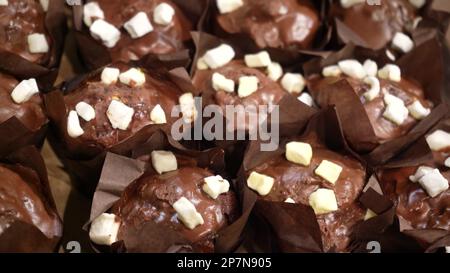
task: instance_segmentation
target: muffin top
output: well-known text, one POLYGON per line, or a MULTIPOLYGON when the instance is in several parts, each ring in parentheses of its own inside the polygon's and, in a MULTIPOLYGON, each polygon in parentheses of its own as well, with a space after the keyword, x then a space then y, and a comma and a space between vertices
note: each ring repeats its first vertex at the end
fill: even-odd
POLYGON ((224 31, 231 34, 244 33, 249 36, 255 42, 258 47, 263 48, 267 47, 289 49, 287 48, 304 49, 311 48, 311 47, 320 24, 317 11, 309 4, 305 3, 300 3, 296 0, 269 0, 265 1, 251 0, 235 0, 231 1, 223 0, 217 0, 216 5, 219 11, 217 18, 217 22, 224 31))
POLYGON ((34 63, 41 64, 46 62, 49 56, 50 47, 53 45, 46 29, 45 22, 46 13, 43 6, 36 0, 8 0, 7 5, 0 5, 0 50, 7 51, 16 54, 29 61, 34 63))

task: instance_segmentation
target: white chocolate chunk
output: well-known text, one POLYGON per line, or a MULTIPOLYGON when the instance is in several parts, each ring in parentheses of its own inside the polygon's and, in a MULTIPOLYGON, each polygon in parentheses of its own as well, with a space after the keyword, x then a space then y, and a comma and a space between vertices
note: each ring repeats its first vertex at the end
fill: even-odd
POLYGON ((170 151, 169 151, 157 150, 159 151, 155 151, 151 152, 151 159, 152 165, 155 170, 158 174, 162 174, 168 172, 177 170, 178 166, 177 164, 177 160, 174 154, 170 151))
POLYGON ((185 93, 179 97, 179 102, 184 121, 184 122, 188 123, 192 122, 197 118, 198 112, 195 106, 195 101, 192 93, 185 93))
POLYGON ((283 77, 281 81, 282 86, 287 92, 292 93, 300 94, 304 89, 305 87, 305 82, 304 78, 301 74, 297 73, 286 73, 283 77))
POLYGON ((134 109, 117 100, 112 100, 107 110, 107 116, 111 124, 114 129, 127 130, 128 127, 132 120, 134 113, 134 109))
POLYGON ((229 13, 234 11, 238 9, 244 5, 243 0, 216 0, 217 7, 220 13, 223 14, 229 13))
POLYGON ((75 107, 77 114, 86 121, 88 122, 94 119, 96 115, 95 109, 92 106, 85 102, 81 101, 75 107))
POLYGON ((0 6, 8 6, 8 0, 0 0, 0 6))
POLYGON ((212 76, 212 85, 215 90, 218 91, 222 90, 223 91, 230 92, 234 92, 235 86, 235 84, 233 80, 227 78, 223 75, 217 72, 215 72, 212 76))
POLYGON ((67 124, 67 129, 68 135, 72 138, 76 138, 84 134, 84 130, 81 128, 77 112, 72 110, 72 111, 69 112, 67 124))
POLYGON ((322 70, 322 75, 325 77, 338 77, 342 74, 342 70, 340 69, 338 65, 333 65, 325 67, 322 70))
POLYGON ((421 8, 426 4, 426 0, 409 0, 410 4, 414 6, 415 8, 419 9, 421 8))
POLYGON ((198 213, 193 203, 190 202, 187 198, 183 197, 180 198, 180 199, 176 201, 173 205, 173 207, 177 213, 177 218, 188 228, 192 230, 193 229, 199 225, 205 224, 204 223, 204 221, 200 213, 198 213))
POLYGON ((434 169, 433 171, 429 172, 419 179, 419 183, 425 190, 428 194, 429 196, 434 197, 438 196, 441 193, 447 190, 449 187, 448 181, 442 175, 438 169, 434 169))
POLYGON ((418 16, 414 19, 414 20, 411 27, 412 27, 412 31, 413 30, 417 29, 418 26, 423 19, 422 17, 418 16))
POLYGON ((407 108, 403 105, 403 106, 399 104, 388 104, 383 114, 383 117, 392 122, 398 125, 400 125, 404 123, 404 122, 407 118, 409 113, 407 108))
POLYGON ((317 215, 322 214, 324 214, 338 210, 338 207, 336 198, 335 194, 333 190, 321 188, 314 192, 309 196, 309 203, 312 208, 317 215))
POLYGON ((47 53, 49 50, 49 46, 45 35, 40 33, 33 33, 35 34, 28 35, 27 40, 30 53, 47 53))
POLYGON ((444 163, 445 166, 449 168, 450 168, 450 157, 446 159, 444 163))
POLYGON ((338 65, 342 72, 346 75, 352 78, 359 79, 363 79, 366 75, 365 69, 359 61, 352 59, 347 59, 349 60, 345 60, 338 62, 338 65))
POLYGON ((49 0, 40 0, 40 3, 45 13, 46 11, 47 13, 49 6, 49 0))
POLYGON ((120 220, 116 215, 107 213, 103 213, 93 220, 91 224, 89 234, 90 240, 99 245, 105 245, 109 246, 117 241, 117 236, 120 226, 120 220))
POLYGON ((368 59, 363 63, 363 67, 367 75, 367 76, 376 77, 377 75, 378 70, 378 66, 376 62, 370 59, 368 59))
POLYGON ((202 187, 203 191, 209 195, 212 199, 217 199, 218 196, 229 191, 230 186, 229 182, 225 179, 224 179, 219 175, 215 175, 217 176, 212 176, 204 178, 204 183, 202 187))
POLYGON ((272 62, 269 53, 266 51, 262 51, 256 54, 246 54, 244 57, 245 62, 248 67, 255 68, 259 68, 268 67, 272 62))
POLYGON ((415 119, 420 120, 424 119, 426 117, 431 113, 431 109, 427 108, 426 108, 422 105, 420 101, 417 100, 408 106, 408 107, 409 112, 415 119))
POLYGON ((315 174, 323 178, 329 182, 333 184, 335 184, 339 178, 340 175, 343 169, 340 165, 337 164, 327 160, 323 160, 320 164, 315 170, 315 174))
POLYGON ((364 79, 364 83, 368 84, 369 86, 370 87, 368 91, 363 94, 363 95, 367 101, 371 101, 377 97, 380 93, 381 89, 381 87, 379 79, 373 76, 369 76, 365 78, 364 79))
POLYGON ((163 124, 167 123, 167 121, 165 113, 163 109, 160 104, 157 104, 152 110, 150 113, 150 117, 151 121, 155 124, 163 124))
POLYGON ((36 80, 33 78, 30 79, 21 81, 13 90, 11 94, 11 96, 14 102, 18 104, 28 101, 33 95, 39 92, 39 89, 36 80))
POLYGON ((340 0, 341 6, 344 8, 349 8, 353 6, 361 3, 365 3, 367 1, 365 0, 340 0))
POLYGON ((387 106, 383 114, 383 117, 396 124, 399 125, 403 124, 404 122, 407 118, 409 114, 408 108, 405 107, 403 100, 397 97, 390 94, 386 94, 384 97, 384 100, 387 105, 387 106))
POLYGON ((146 13, 144 12, 138 12, 137 14, 124 24, 124 27, 133 39, 136 39, 144 36, 149 33, 153 31, 153 27, 146 13))
POLYGON ((304 92, 298 97, 298 101, 299 100, 305 104, 311 107, 314 107, 315 105, 314 99, 312 97, 309 93, 305 92, 304 92))
POLYGON ((394 36, 394 37, 392 41, 392 45, 395 49, 399 50, 404 53, 407 53, 411 51, 414 47, 414 43, 412 39, 407 35, 401 32, 397 32, 394 36))
POLYGON ((446 246, 445 249, 446 253, 450 253, 450 246, 446 246))
POLYGON ((96 39, 101 40, 104 45, 109 48, 113 48, 116 45, 120 38, 121 33, 120 32, 115 26, 109 23, 102 19, 99 19, 94 21, 90 27, 90 32, 92 36, 96 39))
POLYGON ((291 162, 305 166, 309 166, 312 158, 313 153, 311 145, 307 143, 301 142, 297 142, 293 141, 286 144, 286 159, 291 162))
POLYGON ((259 195, 264 196, 270 193, 274 183, 274 178, 273 178, 269 176, 258 173, 254 171, 250 174, 250 175, 247 180, 247 186, 251 189, 256 191, 259 195))
POLYGON ((232 47, 228 45, 224 44, 221 45, 213 49, 207 51, 203 57, 204 62, 206 63, 208 67, 212 69, 216 69, 223 66, 227 64, 234 58, 235 54, 235 53, 232 47))
POLYGON ((120 70, 116 68, 106 67, 105 67, 102 72, 101 76, 101 80, 104 84, 108 85, 114 83, 116 83, 118 79, 120 74, 120 70))
POLYGON ((426 137, 426 140, 429 146, 432 151, 439 151, 444 149, 450 147, 450 133, 440 130, 436 130, 431 134, 426 137))
POLYGON ((203 57, 202 57, 198 59, 197 62, 196 68, 199 70, 207 70, 209 68, 205 61, 203 57))
POLYGON ((414 175, 409 176, 410 181, 414 182, 415 183, 419 181, 423 176, 433 171, 434 169, 430 167, 426 166, 420 166, 416 171, 414 175))
POLYGON ((396 56, 388 49, 386 49, 385 54, 386 52, 386 56, 392 61, 395 62, 396 60, 396 56))
POLYGON ((290 198, 288 198, 283 202, 288 203, 295 204, 296 203, 294 199, 293 201, 293 199, 289 197, 290 198))
POLYGON ((146 79, 145 75, 141 70, 134 68, 132 68, 127 71, 119 75, 119 79, 121 83, 125 84, 132 87, 139 86, 143 85, 145 83, 146 79))
POLYGON ((86 25, 86 26, 90 27, 95 20, 98 19, 104 19, 104 13, 103 11, 97 2, 90 2, 83 6, 83 20, 86 25))
POLYGON ((259 79, 255 76, 243 76, 239 78, 239 81, 238 94, 240 98, 246 97, 252 94, 258 90, 259 79))
POLYGON ((283 75, 283 70, 282 66, 278 63, 274 62, 272 62, 268 65, 267 70, 267 74, 270 79, 274 81, 278 81, 283 75))
POLYGON ((382 69, 378 71, 378 77, 383 79, 390 80, 396 82, 400 82, 401 80, 401 71, 400 67, 394 64, 386 64, 382 69))
POLYGON ((371 210, 369 209, 368 208, 364 217, 364 221, 366 221, 377 216, 377 214, 371 210))
POLYGON ((175 14, 175 11, 172 6, 166 3, 161 3, 154 9, 153 18, 154 22, 161 25, 169 25, 172 21, 175 14))

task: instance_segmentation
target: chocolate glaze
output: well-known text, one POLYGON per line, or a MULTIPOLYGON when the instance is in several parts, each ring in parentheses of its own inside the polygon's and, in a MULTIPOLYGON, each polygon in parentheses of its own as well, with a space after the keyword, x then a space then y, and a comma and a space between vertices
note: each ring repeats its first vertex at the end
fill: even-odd
MULTIPOLYGON (((419 166, 413 167, 398 168, 384 171, 380 175, 380 184, 385 195, 387 195, 397 206, 396 211, 398 216, 406 221, 413 229, 439 229, 450 230, 450 189, 433 198, 429 196, 419 183, 414 183, 409 180, 409 176, 414 174, 419 166)), ((441 170, 441 174, 450 182, 450 171, 445 171, 441 170)), ((431 167, 437 167, 433 164, 425 164, 431 167)))
MULTIPOLYGON (((274 105, 278 103, 283 97, 288 94, 278 83, 273 81, 264 73, 257 69, 248 67, 244 63, 243 61, 235 60, 220 68, 212 70, 197 70, 193 79, 193 84, 201 91, 209 90, 213 95, 213 102, 221 107, 224 112, 227 105, 241 105, 245 107, 249 106, 274 105), (258 90, 252 94, 244 98, 240 98, 237 93, 237 89, 239 84, 239 78, 242 76, 256 76, 259 80, 258 90), (234 81, 235 82, 236 92, 232 93, 224 91, 216 91, 212 86, 212 75, 217 72, 234 81)), ((250 112, 246 112, 247 117, 253 114, 250 112)), ((240 122, 239 126, 244 126, 244 124, 240 122)))
POLYGON ((47 119, 42 108, 42 101, 38 93, 34 95, 27 101, 21 104, 17 104, 12 100, 11 95, 12 91, 19 82, 14 78, 5 74, 0 73, 0 123, 4 122, 14 116, 20 120, 29 130, 34 131, 38 131, 47 121, 47 119))
POLYGON ((344 79, 346 79, 360 98, 376 135, 380 143, 397 138, 406 134, 419 122, 409 115, 403 124, 399 126, 383 117, 385 107, 383 95, 386 92, 396 96, 400 98, 404 101, 406 106, 414 102, 414 100, 419 100, 426 108, 432 108, 433 104, 429 101, 425 99, 423 90, 418 86, 412 82, 404 78, 399 83, 380 79, 381 89, 380 95, 371 101, 366 101, 363 94, 369 90, 369 86, 362 81, 345 76, 337 77, 328 77, 324 78, 317 75, 308 79, 308 85, 312 95, 321 107, 325 107, 332 104, 329 100, 329 94, 323 90, 331 90, 328 92, 339 92, 339 90, 324 89, 326 85, 330 85, 344 79))
POLYGON ((175 171, 159 175, 153 172, 142 177, 129 186, 123 193, 121 199, 112 207, 112 212, 120 217, 122 222, 119 230, 118 239, 126 241, 123 237, 127 233, 128 229, 138 229, 147 221, 154 221, 162 225, 179 232, 191 243, 195 252, 214 252, 214 239, 219 231, 226 226, 230 224, 236 219, 237 213, 237 200, 234 193, 230 191, 221 195, 215 200, 211 198, 202 190, 203 178, 214 175, 209 171, 198 167, 188 166, 184 166, 175 171), (172 205, 181 197, 185 197, 194 204, 197 210, 202 216, 204 220, 204 224, 198 226, 192 230, 188 229, 177 217, 172 205))
MULTIPOLYGON (((172 83, 164 79, 160 79, 156 74, 150 74, 145 71, 146 75, 146 81, 142 86, 136 87, 131 87, 119 82, 109 85, 102 84, 99 74, 87 80, 77 89, 65 96, 66 110, 67 108, 66 121, 70 110, 74 110, 76 105, 80 102, 83 101, 95 108, 96 118, 88 122, 80 117, 80 123, 85 133, 78 138, 85 143, 99 145, 108 148, 131 136, 138 131, 147 125, 152 124, 150 117, 150 113, 157 104, 160 104, 166 115, 167 123, 170 124, 176 119, 169 117, 173 107, 178 104, 178 97, 184 92, 172 83), (135 112, 132 120, 127 130, 113 129, 106 113, 112 99, 118 99, 128 106, 133 108, 135 112)), ((111 65, 111 67, 119 68, 122 73, 128 70, 130 66, 122 64, 111 65)), ((60 130, 67 131, 65 127, 60 130)))
POLYGON ((130 60, 137 60, 150 53, 157 54, 163 54, 175 52, 184 48, 184 42, 190 39, 190 32, 192 28, 190 21, 184 15, 178 7, 169 0, 122 0, 118 1, 102 0, 95 0, 99 4, 105 15, 105 19, 108 23, 112 24, 121 31, 121 37, 115 47, 109 50, 113 62, 120 60, 127 62, 130 60), (122 26, 136 14, 142 11, 146 13, 154 29, 153 31, 142 37, 137 39, 132 39, 128 32, 122 26), (175 14, 171 23, 166 26, 160 25, 153 21, 153 10, 161 3, 166 3, 172 6, 175 10, 175 14))
POLYGON ((244 0, 244 6, 230 13, 217 15, 217 21, 221 28, 226 32, 231 34, 242 33, 248 34, 258 47, 263 48, 267 47, 280 48, 290 48, 305 49, 311 47, 316 33, 319 27, 319 20, 317 11, 309 4, 300 3, 296 0, 269 0, 265 1, 255 0, 244 0))
POLYGON ((368 47, 375 49, 382 49, 386 44, 390 43, 396 32, 406 32, 410 30, 416 15, 416 9, 410 4, 408 0, 381 0, 381 5, 369 5, 365 3, 357 4, 349 8, 343 8, 338 0, 334 2, 331 9, 331 16, 338 18, 348 27, 366 41, 368 47))
POLYGON ((50 54, 46 53, 33 54, 29 52, 27 36, 34 33, 46 34, 48 44, 51 47, 52 42, 45 27, 45 14, 38 0, 8 0, 8 6, 0 6, 0 50, 8 51, 19 55, 28 61, 41 64, 45 62, 50 54))
MULTIPOLYGON (((13 222, 18 221, 30 224, 38 228, 43 234, 49 238, 55 237, 61 235, 61 225, 57 213, 48 208, 50 207, 38 188, 34 184, 27 182, 19 175, 4 165, 0 165, 0 234, 7 230, 13 222)), ((26 240, 26 233, 23 238, 17 238, 17 240, 26 240)))
POLYGON ((352 231, 353 225, 363 219, 365 211, 359 204, 357 200, 363 189, 366 177, 365 168, 357 161, 348 156, 342 155, 327 149, 312 138, 295 140, 309 143, 313 148, 313 157, 310 165, 306 167, 298 164, 293 163, 287 160, 284 153, 271 159, 248 172, 247 176, 254 171, 273 177, 275 180, 274 185, 271 191, 268 195, 259 198, 270 201, 282 202, 291 197, 296 203, 300 203, 305 205, 309 205, 309 198, 310 194, 321 188, 333 189, 335 193, 338 204, 339 210, 328 214, 317 215, 317 219, 321 230, 324 249, 326 251, 333 249, 338 252, 346 252, 349 241, 349 236, 352 231), (322 178, 314 174, 314 171, 318 166, 325 159, 338 164, 344 168, 334 186, 322 178))

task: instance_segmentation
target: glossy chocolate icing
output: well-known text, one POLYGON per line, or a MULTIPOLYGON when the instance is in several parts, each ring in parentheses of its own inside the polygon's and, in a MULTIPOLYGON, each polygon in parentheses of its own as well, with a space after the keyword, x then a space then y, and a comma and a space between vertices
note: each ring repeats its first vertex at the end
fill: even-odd
POLYGON ((47 118, 42 108, 42 101, 38 93, 34 95, 27 101, 20 104, 16 104, 11 98, 11 94, 15 86, 20 83, 13 77, 0 73, 0 123, 5 121, 9 119, 14 116, 20 120, 29 130, 33 131, 37 131, 47 122, 47 118))
POLYGON ((338 18, 349 28, 366 41, 368 47, 375 49, 380 49, 391 42, 396 32, 409 32, 416 16, 416 9, 410 4, 408 0, 381 0, 381 5, 369 5, 366 3, 357 4, 349 8, 343 8, 339 1, 335 1, 331 10, 331 16, 338 18))
MULTIPOLYGON (((369 86, 362 81, 348 77, 343 76, 339 77, 328 77, 324 78, 316 75, 312 77, 307 81, 312 95, 321 107, 325 107, 330 104, 329 95, 324 90, 326 85, 330 85, 339 81, 345 78, 349 83, 360 98, 376 135, 380 143, 400 137, 406 134, 419 122, 409 115, 403 124, 399 126, 383 117, 385 107, 383 95, 386 92, 400 98, 408 105, 414 102, 414 100, 419 100, 426 108, 432 108, 433 104, 429 101, 425 99, 423 90, 414 83, 404 78, 399 83, 380 79, 381 89, 380 95, 371 101, 366 101, 363 94, 369 90, 369 86)), ((339 90, 334 90, 326 89, 330 92, 339 92, 339 90)))
MULTIPOLYGON (((184 92, 166 79, 161 79, 155 74, 150 74, 144 70, 146 77, 146 82, 141 86, 135 87, 131 87, 120 82, 107 85, 101 82, 99 74, 87 80, 75 90, 64 97, 67 111, 66 116, 66 121, 70 110, 74 110, 76 105, 80 102, 83 101, 95 108, 96 118, 88 122, 79 117, 80 123, 85 133, 78 138, 84 143, 98 145, 108 148, 131 136, 144 127, 151 124, 150 113, 157 104, 160 104, 166 115, 168 125, 175 120, 169 116, 173 107, 178 104, 178 97, 184 92), (107 110, 110 104, 113 99, 119 100, 128 106, 133 108, 135 112, 131 122, 127 130, 114 129, 111 124, 107 116, 107 110)), ((122 72, 129 70, 130 66, 122 64, 110 65, 117 68, 122 72)), ((66 130, 65 127, 60 130, 66 130)))
POLYGON ((127 62, 130 60, 137 60, 150 53, 157 54, 163 54, 175 52, 184 48, 184 42, 190 39, 190 32, 192 27, 190 22, 178 7, 169 0, 117 0, 113 1, 109 0, 95 0, 99 4, 105 15, 105 19, 108 23, 112 24, 121 31, 121 38, 114 48, 108 50, 113 61, 121 60, 127 62), (142 11, 146 13, 154 29, 153 31, 142 37, 137 39, 132 39, 128 32, 122 26, 135 15, 142 11), (166 3, 172 6, 175 10, 175 14, 171 23, 166 26, 160 25, 153 21, 153 10, 161 3, 166 3))
POLYGON ((8 51, 19 55, 28 61, 41 64, 45 62, 48 57, 48 53, 30 53, 27 40, 27 36, 34 33, 46 34, 48 44, 51 46, 51 41, 49 38, 45 25, 45 14, 38 0, 8 0, 8 6, 0 6, 0 50, 8 51))
MULTIPOLYGON (((384 194, 388 196, 397 206, 396 211, 398 216, 406 221, 413 229, 439 229, 450 230, 450 189, 433 198, 429 196, 419 183, 414 183, 409 180, 409 176, 414 174, 419 166, 414 167, 409 167, 392 169, 383 171, 380 176, 380 184, 384 194)), ((450 182, 450 172, 446 167, 447 171, 441 170, 442 175, 450 182)), ((436 167, 434 164, 427 164, 427 166, 436 167)))
POLYGON ((127 187, 123 193, 121 199, 112 207, 112 212, 120 217, 122 222, 119 230, 118 239, 127 241, 123 236, 128 233, 128 229, 138 229, 147 221, 154 221, 173 230, 180 232, 192 245, 195 252, 214 252, 214 239, 220 230, 234 221, 237 215, 237 200, 234 193, 230 191, 221 195, 215 200, 211 198, 202 190, 203 178, 214 175, 210 171, 198 167, 190 166, 182 166, 178 170, 160 175, 153 173, 145 175, 127 187), (197 210, 202 216, 204 220, 204 224, 196 227, 192 230, 188 229, 177 217, 172 205, 181 197, 185 197, 194 204, 197 210))
MULTIPOLYGON (((37 185, 27 182, 15 172, 8 168, 4 165, 0 165, 0 234, 7 230, 13 222, 18 221, 30 224, 38 228, 43 234, 49 238, 60 236, 61 232, 61 226, 58 217, 55 212, 51 210, 47 202, 37 187, 37 185)), ((26 233, 23 238, 17 238, 17 240, 26 240, 26 233)))
POLYGON ((263 48, 267 47, 280 48, 289 48, 306 49, 311 47, 316 33, 319 27, 319 21, 318 14, 311 5, 300 3, 296 0, 269 0, 265 1, 255 0, 243 0, 244 6, 230 13, 217 15, 217 20, 222 29, 226 32, 231 34, 242 33, 248 34, 258 47, 263 48))
MULTIPOLYGON (((193 84, 201 91, 209 90, 213 95, 213 102, 221 107, 224 112, 227 105, 235 106, 238 105, 247 106, 276 105, 284 96, 288 94, 281 86, 279 83, 273 81, 264 73, 258 69, 247 67, 243 61, 235 60, 220 68, 212 70, 197 70, 193 79, 193 84), (243 76, 255 76, 259 79, 258 90, 249 96, 242 98, 238 96, 237 91, 239 83, 239 78, 243 76), (235 82, 235 92, 217 91, 212 87, 212 76, 215 72, 219 73, 232 80, 235 82)), ((252 113, 246 111, 246 115, 251 115, 252 113)))
POLYGON ((364 167, 357 161, 348 156, 342 155, 330 150, 320 144, 312 138, 295 140, 309 143, 313 148, 313 156, 310 165, 306 167, 298 164, 293 163, 287 160, 284 153, 279 155, 249 171, 247 175, 254 171, 273 177, 275 181, 271 192, 267 195, 259 198, 270 201, 282 202, 291 197, 296 203, 300 203, 305 205, 309 205, 309 195, 320 188, 334 189, 339 209, 338 211, 326 214, 317 215, 317 219, 322 233, 323 246, 325 251, 333 250, 339 252, 346 252, 349 241, 349 236, 352 230, 353 225, 362 220, 364 217, 365 210, 359 205, 358 198, 362 191, 365 184, 366 173, 364 167), (335 186, 313 173, 318 166, 325 159, 340 165, 343 169, 335 186))

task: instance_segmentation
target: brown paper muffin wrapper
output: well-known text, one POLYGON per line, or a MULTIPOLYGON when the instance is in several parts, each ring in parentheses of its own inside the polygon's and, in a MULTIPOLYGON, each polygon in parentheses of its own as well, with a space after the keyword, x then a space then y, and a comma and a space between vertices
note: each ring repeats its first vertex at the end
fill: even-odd
MULTIPOLYGON (((332 32, 332 28, 325 19, 326 13, 326 9, 324 1, 319 1, 299 0, 299 2, 305 2, 315 7, 319 13, 320 26, 318 30, 311 49, 299 50, 290 49, 268 48, 264 48, 269 52, 271 59, 280 63, 285 67, 295 66, 297 64, 304 61, 312 56, 322 55, 325 47, 330 41, 332 32)), ((215 18, 217 15, 216 0, 196 0, 200 2, 208 2, 207 7, 205 10, 204 19, 200 22, 198 30, 201 32, 212 34, 224 39, 235 48, 239 48, 243 53, 257 52, 262 51, 246 33, 241 33, 231 34, 226 32, 220 27, 215 18)))
MULTIPOLYGON (((252 169, 273 157, 284 153, 284 147, 289 138, 283 138, 279 146, 279 149, 273 152, 261 152, 260 147, 260 143, 256 141, 250 143, 245 155, 243 165, 240 171, 237 182, 237 186, 243 197, 243 202, 256 202, 253 209, 249 234, 253 239, 248 245, 249 251, 262 252, 324 252, 323 247, 321 233, 314 211, 310 206, 299 204, 293 204, 282 202, 272 202, 258 199, 257 194, 246 186, 246 174, 252 169)), ((292 137, 316 133, 320 142, 325 144, 330 149, 348 155, 354 155, 344 139, 339 119, 334 108, 328 108, 319 112, 311 118, 305 130, 297 129, 289 129, 290 135, 285 137, 292 137)))
POLYGON ((55 204, 50 189, 46 168, 44 162, 38 150, 32 146, 27 146, 1 159, 1 164, 19 175, 35 189, 35 193, 42 198, 48 212, 51 215, 59 222, 60 230, 56 237, 49 238, 35 226, 29 223, 18 220, 12 222, 10 226, 0 234, 0 253, 11 252, 31 253, 40 252, 56 252, 62 235, 62 223, 60 218, 57 213, 55 204))
MULTIPOLYGON (((91 71, 104 66, 112 62, 112 60, 107 48, 100 42, 94 39, 90 34, 88 29, 83 22, 83 5, 77 5, 72 7, 75 33, 75 38, 80 56, 87 70, 91 71)), ((205 1, 193 0, 172 0, 191 22, 194 27, 198 25, 204 13, 205 7, 205 1)), ((159 55, 163 59, 169 59, 182 58, 184 63, 183 67, 187 68, 190 62, 189 56, 191 51, 193 51, 193 45, 191 41, 186 41, 185 43, 186 49, 173 53, 159 55)))
POLYGON ((23 58, 18 55, 8 51, 0 51, 0 72, 12 75, 20 79, 36 78, 41 91, 49 91, 52 87, 56 79, 58 72, 58 68, 64 44, 64 40, 66 31, 66 18, 64 13, 65 5, 64 0, 49 0, 49 7, 47 12, 46 12, 45 25, 52 43, 50 50, 49 56, 43 64, 39 64, 33 63, 23 58))
MULTIPOLYGON (((84 229, 88 229, 89 223, 102 213, 108 211, 112 206, 120 197, 127 186, 145 173, 148 168, 151 168, 148 157, 153 150, 169 150, 178 155, 182 155, 190 157, 195 165, 202 168, 206 168, 212 171, 216 174, 223 174, 225 168, 224 155, 224 151, 219 148, 214 148, 209 150, 201 151, 188 150, 172 139, 164 132, 161 130, 156 133, 144 144, 133 151, 133 157, 137 157, 141 159, 133 159, 120 156, 112 153, 108 153, 103 168, 100 180, 95 193, 92 205, 90 220, 84 229)), ((127 236, 124 240, 113 245, 109 251, 145 252, 168 252, 191 251, 190 243, 179 233, 150 221, 145 224, 142 229, 137 230, 127 236)), ((215 252, 224 253, 232 252, 240 245, 245 225, 246 225, 252 206, 243 206, 241 216, 234 222, 230 225, 222 229, 215 240, 215 252)), ((104 248, 95 248, 99 251, 108 251, 104 248)))
MULTIPOLYGON (((397 168, 418 166, 427 163, 433 162, 433 156, 424 138, 421 138, 408 149, 391 160, 382 166, 378 167, 375 173, 371 178, 366 188, 366 192, 361 196, 360 201, 367 207, 375 212, 378 216, 361 223, 356 227, 353 236, 353 244, 355 251, 362 252, 371 252, 367 245, 371 242, 375 242, 379 243, 381 252, 435 252, 450 244, 450 230, 436 229, 413 229, 404 219, 397 217, 395 204, 384 195, 379 184, 380 175, 383 170, 397 168)), ((440 123, 436 128, 445 128, 445 124, 440 123)))
MULTIPOLYGON (((370 165, 381 165, 409 146, 440 120, 448 111, 447 105, 443 105, 443 95, 449 83, 447 71, 443 56, 446 49, 439 38, 435 35, 431 38, 426 37, 425 33, 417 39, 426 39, 409 53, 401 57, 396 63, 402 69, 402 76, 418 83, 424 90, 425 98, 433 102, 434 108, 431 114, 416 125, 407 135, 379 144, 366 112, 354 90, 345 80, 340 81, 328 88, 339 88, 339 94, 329 92, 328 102, 335 105, 347 140, 352 148, 363 156, 370 165), (428 69, 420 69, 424 66, 428 69)), ((319 58, 312 60, 303 66, 307 77, 316 74, 320 74, 323 67, 334 64, 343 59, 353 58, 363 61, 368 58, 372 59, 378 63, 380 67, 387 63, 393 63, 386 56, 383 51, 374 51, 349 44, 341 50, 331 54, 324 58, 319 58)), ((313 97, 315 92, 310 90, 313 97)))
MULTIPOLYGON (((305 124, 311 116, 315 114, 317 110, 301 102, 294 96, 286 92, 286 95, 278 102, 279 110, 279 119, 276 123, 280 129, 280 137, 289 133, 290 127, 298 127, 305 124)), ((211 142, 204 141, 197 146, 201 149, 206 147, 217 146, 223 148, 226 152, 227 170, 232 177, 235 177, 242 163, 244 153, 248 140, 215 140, 211 142)), ((218 46, 223 43, 232 44, 229 40, 225 40, 209 34, 205 32, 192 32, 193 40, 196 46, 196 52, 191 70, 191 75, 194 76, 196 69, 196 63, 198 59, 205 54, 207 50, 211 49, 218 46)), ((203 107, 215 104, 214 94, 217 92, 210 86, 206 89, 201 91, 203 107)), ((243 59, 246 52, 238 47, 233 47, 236 51, 235 59, 243 59)), ((265 123, 270 127, 272 122, 271 122, 270 114, 265 123)), ((248 135, 247 129, 239 129, 234 130, 235 135, 240 130, 244 131, 248 135)), ((226 118, 222 116, 224 126, 226 123, 226 118)), ((205 118, 202 123, 204 124, 209 120, 205 118)))
MULTIPOLYGON (((89 196, 93 194, 98 180, 100 176, 101 169, 107 152, 110 152, 130 157, 132 149, 144 143, 153 133, 159 129, 170 132, 170 125, 166 124, 162 125, 147 125, 130 137, 107 149, 81 142, 77 139, 70 138, 67 134, 67 114, 69 110, 65 108, 64 95, 74 91, 83 83, 91 78, 100 74, 103 70, 99 69, 86 75, 81 75, 71 80, 64 83, 55 90, 44 96, 45 105, 51 122, 48 138, 57 155, 61 160, 76 186, 83 192, 89 196)), ((176 68, 169 71, 166 67, 170 68, 174 65, 173 60, 165 62, 159 58, 159 56, 149 55, 137 62, 131 62, 133 66, 145 68, 150 73, 154 73, 163 81, 168 81, 173 83, 179 87, 181 92, 192 92, 196 97, 199 93, 192 85, 188 73, 182 68, 176 68)))

